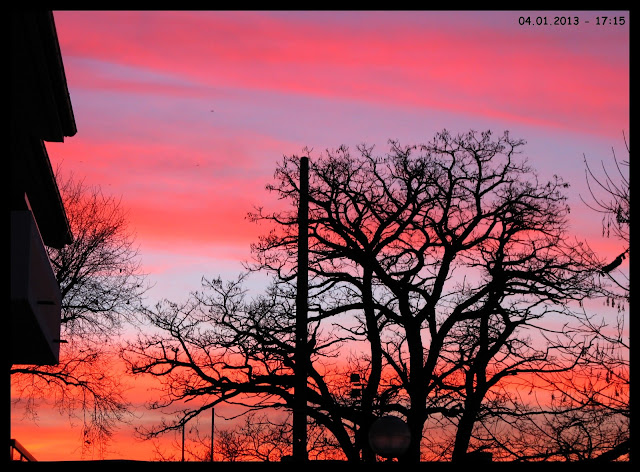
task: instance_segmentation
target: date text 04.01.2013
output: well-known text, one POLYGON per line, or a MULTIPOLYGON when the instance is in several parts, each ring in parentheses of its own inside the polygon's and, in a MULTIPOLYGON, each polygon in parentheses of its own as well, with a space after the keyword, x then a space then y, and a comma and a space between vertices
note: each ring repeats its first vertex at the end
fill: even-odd
POLYGON ((599 26, 622 26, 626 24, 627 20, 626 16, 598 16, 588 19, 581 18, 577 16, 520 16, 518 20, 520 26, 572 26, 589 24, 599 26))

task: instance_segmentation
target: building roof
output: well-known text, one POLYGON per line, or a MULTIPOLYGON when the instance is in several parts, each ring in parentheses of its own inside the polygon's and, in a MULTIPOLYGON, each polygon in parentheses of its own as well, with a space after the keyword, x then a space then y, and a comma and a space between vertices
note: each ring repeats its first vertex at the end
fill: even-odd
POLYGON ((44 243, 49 246, 59 248, 72 241, 72 235, 48 154, 43 141, 63 142, 65 137, 74 136, 77 131, 54 20, 52 12, 44 10, 13 10, 11 14, 10 54, 11 58, 11 101, 10 120, 11 124, 12 208, 19 208, 25 200, 35 216, 44 243))
POLYGON ((12 56, 12 97, 19 101, 14 103, 20 107, 13 111, 22 113, 23 117, 43 141, 63 142, 64 137, 74 136, 77 131, 71 103, 55 24, 52 12, 43 10, 12 10, 11 48, 12 56))

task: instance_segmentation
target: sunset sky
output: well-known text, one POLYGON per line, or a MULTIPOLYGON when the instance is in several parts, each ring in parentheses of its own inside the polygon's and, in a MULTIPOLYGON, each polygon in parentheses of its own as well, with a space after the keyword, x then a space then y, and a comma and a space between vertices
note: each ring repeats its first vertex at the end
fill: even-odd
MULTIPOLYGON (((509 131, 512 137, 527 140, 523 153, 544 178, 557 173, 570 183, 572 229, 578 237, 589 238, 605 257, 619 255, 619 245, 607 246, 601 237, 600 218, 582 205, 579 195, 586 195, 583 156, 598 170, 601 162, 612 163, 612 147, 620 160, 627 158, 623 137, 629 135, 629 12, 553 12, 499 11, 473 12, 360 12, 104 11, 54 11, 54 16, 78 133, 63 143, 47 143, 51 164, 121 198, 140 248, 142 266, 153 285, 149 301, 166 297, 178 301, 199 286, 202 275, 231 277, 242 270, 241 262, 250 258, 249 246, 262 230, 244 218, 255 206, 274 202, 264 189, 283 155, 301 154, 304 147, 312 148, 311 158, 329 148, 370 144, 382 155, 390 138, 409 145, 429 141, 437 131, 509 131), (624 25, 597 25, 605 17, 625 17, 624 25), (574 24, 552 26, 556 16, 569 16, 574 24), (536 17, 546 17, 548 26, 536 26, 536 17), (520 25, 519 17, 531 17, 531 24, 520 25)), ((40 460, 79 459, 79 431, 70 427, 67 417, 44 413, 37 426, 13 415, 12 434, 40 460)), ((109 458, 152 459, 151 445, 133 443, 126 428, 117 434, 109 458)))

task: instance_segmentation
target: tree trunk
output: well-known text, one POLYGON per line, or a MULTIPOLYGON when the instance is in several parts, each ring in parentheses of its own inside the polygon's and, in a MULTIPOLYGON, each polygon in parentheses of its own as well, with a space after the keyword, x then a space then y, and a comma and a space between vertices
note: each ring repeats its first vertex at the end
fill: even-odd
POLYGON ((475 423, 480 402, 475 400, 475 398, 471 398, 466 402, 464 410, 457 429, 453 452, 452 453, 452 462, 458 462, 463 461, 466 457, 467 452, 470 442, 473 429, 475 423))

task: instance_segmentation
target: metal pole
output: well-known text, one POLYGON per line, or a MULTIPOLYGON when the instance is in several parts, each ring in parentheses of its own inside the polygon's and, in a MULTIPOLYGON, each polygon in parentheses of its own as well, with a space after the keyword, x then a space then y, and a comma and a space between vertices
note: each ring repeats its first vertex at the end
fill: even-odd
POLYGON ((216 419, 216 412, 215 408, 211 407, 211 462, 213 462, 213 426, 215 423, 216 419))
POLYGON ((293 459, 297 462, 302 462, 308 460, 307 445, 307 418, 306 413, 307 401, 306 392, 308 355, 307 350, 308 273, 308 157, 300 157, 300 199, 298 213, 298 264, 296 310, 296 324, 294 361, 295 359, 294 386, 293 431, 293 459))
POLYGON ((182 428, 182 452, 181 461, 184 462, 184 456, 185 438, 185 426, 183 423, 182 428))

